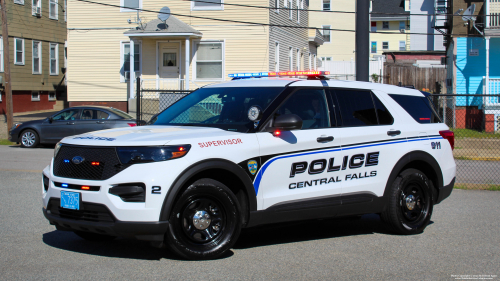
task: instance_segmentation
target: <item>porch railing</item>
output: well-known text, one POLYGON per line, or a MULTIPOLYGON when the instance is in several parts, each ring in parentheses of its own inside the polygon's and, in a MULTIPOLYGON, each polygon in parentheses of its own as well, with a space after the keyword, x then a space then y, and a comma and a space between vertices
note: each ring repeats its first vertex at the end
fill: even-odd
POLYGON ((165 90, 184 90, 185 88, 185 79, 142 79, 141 82, 141 89, 146 89, 165 90))
MULTIPOLYGON (((489 82, 487 84, 486 79, 484 76, 483 80, 483 84, 487 87, 488 87, 488 95, 500 95, 500 78, 489 78, 489 82)), ((485 104, 488 105, 500 105, 500 97, 498 96, 485 96, 485 104)), ((487 91, 483 91, 484 94, 487 91)))

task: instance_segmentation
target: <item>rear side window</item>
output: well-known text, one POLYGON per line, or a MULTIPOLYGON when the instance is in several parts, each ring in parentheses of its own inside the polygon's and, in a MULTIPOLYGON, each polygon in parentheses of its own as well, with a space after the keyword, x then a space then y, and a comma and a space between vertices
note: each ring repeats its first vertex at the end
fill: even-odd
POLYGON ((337 99, 340 110, 342 121, 342 126, 347 127, 381 125, 389 125, 393 123, 393 118, 387 109, 374 94, 369 91, 355 90, 333 90, 337 99))
POLYGON ((392 98, 404 109, 419 123, 440 123, 442 122, 435 111, 429 99, 423 96, 415 96, 392 94, 388 94, 392 98))

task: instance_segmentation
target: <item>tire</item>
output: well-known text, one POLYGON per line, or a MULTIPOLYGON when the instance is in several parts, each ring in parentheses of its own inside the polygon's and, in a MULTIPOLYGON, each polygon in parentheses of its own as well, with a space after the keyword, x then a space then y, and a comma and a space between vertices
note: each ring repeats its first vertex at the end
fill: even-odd
POLYGON ((40 140, 38 135, 34 130, 28 129, 22 132, 20 140, 21 146, 25 148, 33 148, 38 146, 40 140))
POLYGON ((173 251, 184 258, 194 260, 202 260, 218 258, 231 248, 237 240, 241 230, 241 213, 239 204, 235 195, 223 184, 217 181, 207 178, 198 180, 189 186, 181 195, 175 203, 169 218, 170 225, 169 230, 166 235, 166 243, 169 247, 173 251))
POLYGON ((112 236, 95 233, 80 231, 74 231, 75 234, 81 238, 85 239, 84 240, 96 242, 103 241, 110 241, 115 239, 116 237, 117 236, 112 236))
POLYGON ((425 174, 418 170, 414 169, 407 169, 400 173, 390 186, 388 202, 386 208, 381 215, 382 220, 393 230, 399 234, 409 235, 422 233, 430 221, 433 209, 433 200, 432 196, 434 188, 432 183, 425 174))

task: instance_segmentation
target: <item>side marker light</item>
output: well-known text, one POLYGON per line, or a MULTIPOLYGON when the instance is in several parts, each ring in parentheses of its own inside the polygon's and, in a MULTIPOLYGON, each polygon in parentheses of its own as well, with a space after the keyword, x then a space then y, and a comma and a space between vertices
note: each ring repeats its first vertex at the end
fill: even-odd
POLYGON ((275 137, 279 137, 281 135, 281 131, 277 130, 273 132, 273 136, 275 137))
POLYGON ((81 189, 84 190, 88 190, 91 188, 88 186, 82 186, 81 189))

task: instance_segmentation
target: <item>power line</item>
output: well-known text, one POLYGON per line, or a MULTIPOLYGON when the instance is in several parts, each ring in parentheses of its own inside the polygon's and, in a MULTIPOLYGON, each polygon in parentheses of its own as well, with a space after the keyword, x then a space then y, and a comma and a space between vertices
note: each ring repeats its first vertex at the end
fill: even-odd
MULTIPOLYGON (((325 10, 303 9, 298 8, 278 7, 263 6, 249 5, 242 4, 228 3, 225 2, 221 4, 224 5, 244 7, 255 8, 275 10, 297 11, 317 12, 332 13, 336 13, 355 14, 355 11, 341 11, 325 10)), ((410 15, 419 16, 425 16, 429 17, 434 16, 461 16, 463 15, 450 14, 446 13, 434 14, 429 14, 395 13, 371 12, 370 14, 375 15, 373 14, 380 15, 389 15, 412 16, 410 15)), ((183 1, 194 2, 207 3, 214 4, 214 1, 204 0, 180 0, 183 1)), ((493 15, 486 15, 489 16, 495 16, 493 15)))
MULTIPOLYGON (((168 14, 176 16, 192 18, 210 20, 223 22, 227 22, 244 24, 262 26, 276 27, 287 28, 306 29, 317 30, 325 30, 345 32, 356 32, 355 30, 341 29, 334 29, 330 28, 328 29, 316 27, 300 26, 280 25, 264 23, 260 23, 244 21, 233 20, 214 18, 198 16, 181 14, 173 13, 165 13, 157 11, 148 10, 144 9, 127 7, 118 5, 103 3, 87 0, 74 0, 76 1, 105 6, 119 8, 126 8, 126 9, 159 14, 168 14)), ((381 32, 377 31, 369 31, 370 33, 377 34, 385 34, 424 35, 434 36, 437 35, 443 36, 448 35, 463 35, 461 34, 452 34, 430 33, 404 32, 406 33, 385 31, 381 32)), ((475 35, 470 35, 468 36, 472 37, 475 35)), ((187 1, 192 1, 190 0, 184 0, 187 1)))

